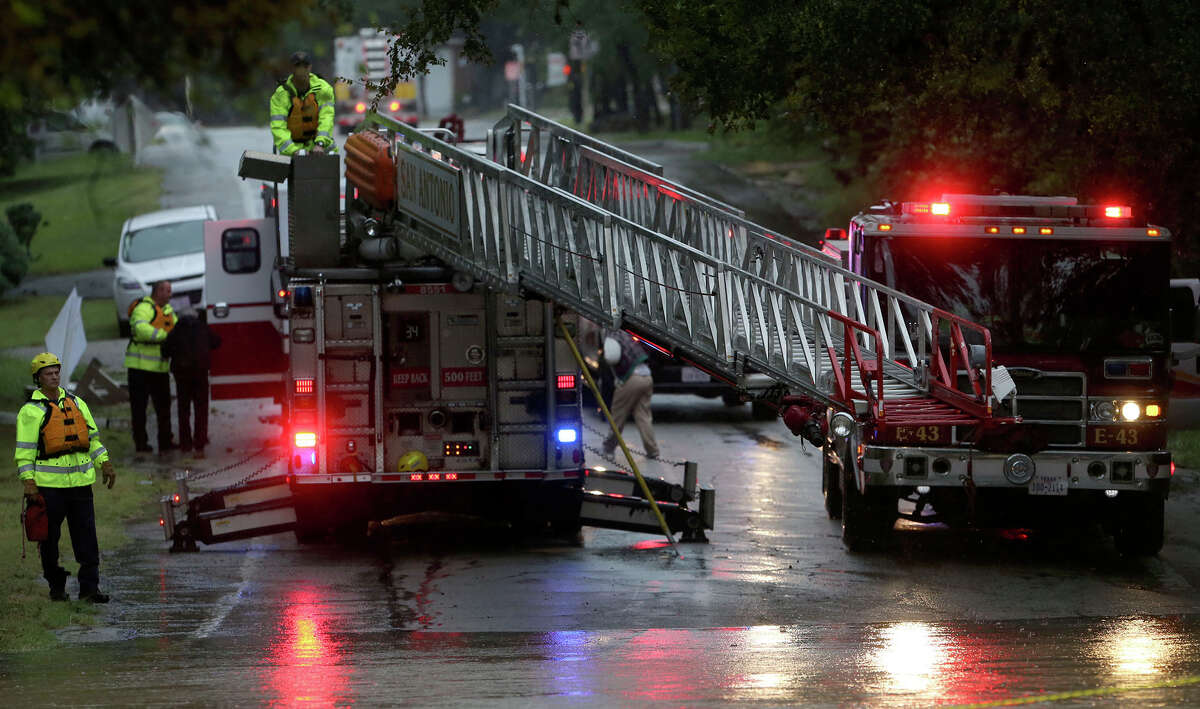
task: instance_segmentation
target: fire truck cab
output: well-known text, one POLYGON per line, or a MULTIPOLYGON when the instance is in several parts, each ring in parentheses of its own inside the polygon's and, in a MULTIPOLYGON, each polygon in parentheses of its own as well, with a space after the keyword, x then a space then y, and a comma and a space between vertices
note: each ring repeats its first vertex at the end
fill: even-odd
MULTIPOLYGON (((928 358, 908 363, 919 372, 949 367, 961 383, 990 374, 977 369, 976 356, 988 350, 998 368, 990 373, 992 420, 979 425, 929 417, 919 425, 835 416, 826 450, 825 497, 831 516, 850 516, 851 542, 862 545, 881 538, 899 515, 918 521, 1029 527, 1100 522, 1114 537, 1119 550, 1130 555, 1154 555, 1163 545, 1163 518, 1173 467, 1166 444, 1171 355, 1168 285, 1170 252, 1168 230, 1149 224, 1127 205, 1082 205, 1070 197, 945 195, 937 202, 884 202, 855 215, 845 233, 845 259, 852 271, 985 326, 983 331, 945 329, 938 338, 961 337, 958 364, 928 358)), ((930 328, 930 322, 910 322, 909 329, 930 328)), ((839 243, 836 229, 826 243, 839 243)))

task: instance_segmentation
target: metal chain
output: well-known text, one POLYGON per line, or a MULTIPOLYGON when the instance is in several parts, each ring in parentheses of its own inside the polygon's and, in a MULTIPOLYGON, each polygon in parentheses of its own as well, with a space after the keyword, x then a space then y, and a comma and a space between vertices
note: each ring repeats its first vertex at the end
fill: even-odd
POLYGON ((257 477, 280 461, 285 460, 287 456, 287 452, 281 452, 274 458, 269 460, 254 471, 233 484, 226 487, 228 488, 240 486, 257 477))
MULTIPOLYGON (((652 456, 641 450, 635 448, 627 442, 626 446, 633 453, 649 460, 653 460, 675 466, 684 466, 687 461, 666 459, 658 456, 652 456)), ((617 462, 611 456, 592 446, 584 444, 584 448, 597 454, 598 456, 624 470, 623 464, 617 462)), ((609 435, 593 427, 584 421, 583 426, 586 430, 594 434, 601 440, 605 439, 609 435)))
MULTIPOLYGON (((269 451, 270 447, 264 446, 264 447, 250 454, 244 458, 226 466, 201 473, 193 473, 189 471, 187 480, 191 482, 208 478, 240 467, 256 457, 269 451)), ((277 459, 270 461, 275 462, 277 459)), ((283 457, 282 453, 279 457, 283 457)))

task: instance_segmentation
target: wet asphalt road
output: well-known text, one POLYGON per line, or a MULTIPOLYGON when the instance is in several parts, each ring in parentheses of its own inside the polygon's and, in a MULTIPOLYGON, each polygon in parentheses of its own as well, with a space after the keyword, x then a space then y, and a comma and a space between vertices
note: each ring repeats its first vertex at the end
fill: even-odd
MULTIPOLYGON (((1044 693, 1098 691, 1120 693, 1062 698, 1063 706, 1196 704, 1200 691, 1190 683, 1200 674, 1200 616, 1196 616, 1200 566, 1194 543, 1198 498, 1194 473, 1168 504, 1171 532, 1160 558, 1125 562, 1108 540, 1091 531, 1045 539, 995 531, 966 532, 936 528, 902 528, 890 550, 848 555, 822 508, 816 455, 777 422, 753 422, 747 410, 680 395, 655 399, 656 427, 665 456, 700 460, 701 482, 717 488, 717 526, 708 545, 683 545, 680 560, 655 536, 586 529, 580 546, 548 541, 514 541, 487 528, 429 526, 408 530, 405 539, 374 547, 300 546, 288 534, 215 545, 191 554, 169 554, 153 519, 133 526, 137 544, 104 553, 103 583, 116 597, 92 629, 64 631, 65 648, 1 658, 0 692, 15 704, 94 702, 99 704, 462 705, 575 704, 605 706, 650 702, 673 705, 770 704, 922 706, 1003 700, 1044 693)), ((245 410, 221 409, 213 424, 232 448, 194 468, 198 472, 220 468, 242 456, 276 429, 257 420, 274 409, 267 403, 245 410)), ((258 463, 208 479, 214 485, 239 478, 258 463)), ((652 471, 673 478, 676 469, 664 465, 652 471)))
MULTIPOLYGON (((63 645, 51 651, 0 656, 0 694, 6 705, 454 705, 716 705, 921 706, 1042 699, 1047 706, 1200 705, 1199 537, 1200 476, 1184 470, 1168 507, 1168 544, 1157 559, 1126 562, 1095 529, 1051 538, 993 530, 971 532, 910 526, 886 552, 848 555, 821 506, 818 455, 777 422, 754 422, 747 407, 728 409, 715 400, 659 395, 655 400, 656 427, 665 458, 698 460, 702 482, 717 488, 717 526, 708 545, 687 545, 677 559, 659 537, 606 530, 585 530, 581 545, 511 539, 495 530, 431 525, 409 530, 404 539, 374 547, 300 546, 289 534, 205 547, 195 554, 169 554, 156 522, 156 509, 131 529, 135 544, 105 551, 101 578, 116 600, 99 613, 95 627, 62 631, 63 645)), ((213 438, 226 444, 203 463, 137 464, 132 474, 167 477, 186 464, 201 476, 242 458, 279 430, 261 419, 276 412, 268 401, 216 406, 213 438)), ((208 163, 193 161, 166 198, 206 188, 224 218, 253 207, 253 193, 211 177, 230 167, 221 155, 258 132, 210 131, 217 145, 208 163)), ((205 480, 213 486, 233 482, 271 455, 205 480)), ((679 468, 653 464, 648 472, 678 480, 679 468)))

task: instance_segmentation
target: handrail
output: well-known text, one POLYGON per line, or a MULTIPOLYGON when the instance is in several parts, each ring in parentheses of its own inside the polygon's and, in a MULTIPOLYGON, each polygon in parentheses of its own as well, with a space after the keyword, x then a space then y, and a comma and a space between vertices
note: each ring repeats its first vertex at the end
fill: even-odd
MULTIPOLYGON (((683 355, 735 381, 748 369, 763 373, 794 390, 836 407, 852 409, 856 400, 866 400, 873 411, 882 412, 885 376, 916 382, 915 370, 925 368, 924 352, 939 352, 931 317, 935 309, 780 242, 772 258, 780 264, 790 258, 796 278, 780 279, 777 267, 746 269, 719 252, 714 254, 527 175, 468 152, 385 117, 369 116, 364 125, 389 129, 398 160, 413 150, 454 169, 460 180, 462 217, 459 234, 424 222, 417 215, 398 214, 399 232, 432 254, 486 282, 511 290, 523 288, 547 297, 599 323, 643 331, 683 355), (911 366, 893 359, 897 328, 911 366), (931 328, 910 333, 908 324, 923 314, 931 328)), ((714 209, 707 216, 724 220, 751 235, 750 222, 714 209)), ((952 385, 955 381, 941 376, 938 384, 952 385)), ((961 398, 974 401, 976 395, 960 392, 961 398)))

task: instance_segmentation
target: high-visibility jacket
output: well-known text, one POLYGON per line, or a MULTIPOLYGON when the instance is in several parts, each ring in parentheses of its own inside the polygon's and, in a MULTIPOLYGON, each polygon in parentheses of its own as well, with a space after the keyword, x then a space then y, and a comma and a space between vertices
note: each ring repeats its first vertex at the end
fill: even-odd
POLYGON ((170 303, 160 309, 150 296, 145 296, 134 308, 130 315, 131 338, 127 347, 125 358, 126 368, 165 373, 169 371, 169 363, 162 353, 162 345, 171 329, 175 326, 177 319, 170 303))
POLYGON ((309 90, 302 95, 297 91, 290 75, 275 91, 270 98, 270 118, 269 122, 277 154, 292 155, 302 149, 310 150, 316 145, 321 145, 327 152, 336 153, 336 145, 332 136, 335 112, 335 100, 332 86, 315 74, 309 74, 309 90), (316 129, 310 139, 310 126, 302 121, 315 106, 317 112, 316 129))
MULTIPOLYGON (((62 488, 87 486, 96 482, 95 468, 108 460, 109 456, 99 437, 97 427, 88 407, 82 399, 70 394, 60 387, 57 402, 52 402, 38 389, 19 411, 17 417, 14 459, 20 480, 33 479, 38 487, 62 488), (47 449, 53 450, 56 442, 44 439, 61 436, 60 428, 47 418, 54 419, 56 409, 59 413, 70 411, 69 419, 80 415, 86 425, 88 450, 70 451, 56 455, 45 453, 47 449)), ((73 428, 75 424, 66 424, 66 428, 73 428)))

